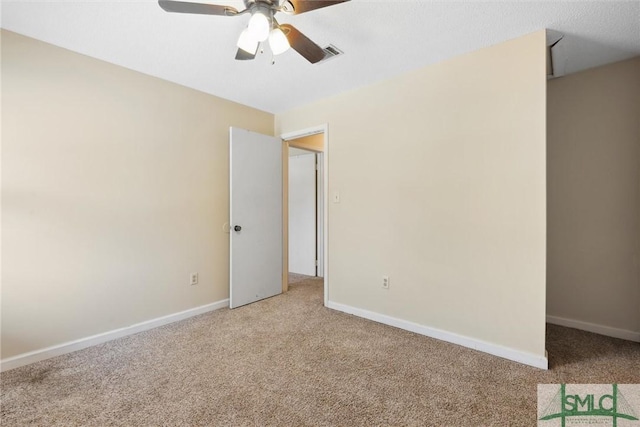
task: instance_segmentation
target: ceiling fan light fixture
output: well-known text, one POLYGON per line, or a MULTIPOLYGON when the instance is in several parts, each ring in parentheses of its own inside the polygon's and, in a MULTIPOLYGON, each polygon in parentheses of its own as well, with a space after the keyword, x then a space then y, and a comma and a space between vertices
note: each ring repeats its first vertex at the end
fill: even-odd
POLYGON ((249 21, 248 28, 249 34, 256 40, 260 42, 265 41, 269 37, 269 33, 271 28, 271 23, 269 18, 260 10, 256 10, 252 15, 249 21))
POLYGON ((244 29, 241 33, 237 43, 237 47, 248 53, 253 54, 257 52, 259 42, 252 37, 248 29, 244 29))
POLYGON ((290 48, 290 44, 283 31, 279 28, 275 28, 270 31, 269 37, 269 42, 271 50, 274 55, 278 55, 284 53, 290 48))
POLYGON ((246 29, 241 33, 237 43, 236 60, 244 61, 255 59, 261 43, 265 43, 268 38, 274 56, 285 52, 290 48, 300 55, 310 63, 315 64, 327 59, 329 53, 334 54, 318 45, 293 26, 287 23, 280 25, 275 18, 278 13, 286 13, 292 15, 297 15, 347 2, 351 0, 243 0, 245 9, 239 11, 235 7, 181 0, 157 0, 161 8, 168 12, 191 14, 224 16, 228 17, 250 15, 246 29))

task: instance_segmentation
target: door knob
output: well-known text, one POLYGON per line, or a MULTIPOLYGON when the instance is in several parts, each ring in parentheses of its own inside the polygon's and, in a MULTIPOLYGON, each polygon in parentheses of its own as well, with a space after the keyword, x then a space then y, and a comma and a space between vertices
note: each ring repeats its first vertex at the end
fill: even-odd
POLYGON ((234 225, 234 230, 237 232, 241 231, 242 227, 238 225, 236 225, 235 227, 234 225))

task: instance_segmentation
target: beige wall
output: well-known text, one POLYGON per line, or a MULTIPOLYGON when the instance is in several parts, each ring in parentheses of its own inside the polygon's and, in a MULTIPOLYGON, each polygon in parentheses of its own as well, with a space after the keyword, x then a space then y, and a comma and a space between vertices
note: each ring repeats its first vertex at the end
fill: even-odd
MULTIPOLYGON (((228 218, 228 126, 237 126, 273 135, 274 116, 4 31, 2 35, 2 246, 2 359, 228 298, 228 235, 221 230, 228 218), (188 286, 188 275, 194 271, 200 272, 200 285, 188 286)), ((330 300, 538 355, 544 355, 545 245, 545 39, 543 31, 372 86, 331 98, 275 117, 278 134, 330 123, 330 192, 341 191, 341 203, 329 205, 330 300), (391 276, 391 289, 381 289, 382 275, 391 276)))
POLYGON ((280 134, 329 123, 329 194, 339 191, 342 202, 329 204, 329 300, 450 332, 542 357, 545 351, 545 249, 546 241, 545 124, 546 98, 545 31, 541 31, 377 84, 327 99, 276 116, 276 132, 280 134), (390 290, 381 288, 383 275, 390 275, 390 290))
POLYGON ((548 89, 548 288, 547 309, 549 315, 640 333, 640 57, 549 81, 548 89))
POLYGON ((228 220, 228 129, 231 125, 273 135, 274 116, 8 32, 2 31, 2 359, 228 298, 228 235, 222 231, 222 224, 228 220), (199 272, 200 285, 189 286, 189 273, 199 272))
POLYGON ((318 152, 322 152, 324 149, 324 133, 319 133, 321 134, 316 134, 294 139, 288 141, 289 146, 294 147, 301 148, 318 152))

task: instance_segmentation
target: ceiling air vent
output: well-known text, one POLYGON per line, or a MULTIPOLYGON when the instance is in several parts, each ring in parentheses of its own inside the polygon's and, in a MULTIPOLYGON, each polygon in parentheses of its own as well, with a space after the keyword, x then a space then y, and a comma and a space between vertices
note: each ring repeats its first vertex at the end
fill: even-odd
POLYGON ((325 51, 325 55, 324 59, 319 63, 321 63, 325 62, 336 57, 344 54, 344 52, 339 49, 335 46, 331 44, 322 49, 325 51))

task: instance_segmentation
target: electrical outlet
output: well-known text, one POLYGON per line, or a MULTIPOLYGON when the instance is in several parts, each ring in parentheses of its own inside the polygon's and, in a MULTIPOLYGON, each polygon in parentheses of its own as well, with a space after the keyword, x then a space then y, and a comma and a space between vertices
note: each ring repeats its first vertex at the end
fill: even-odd
POLYGON ((197 272, 195 273, 191 273, 190 276, 190 285, 197 285, 198 283, 198 274, 197 272))
POLYGON ((390 281, 388 276, 383 276, 382 287, 385 289, 389 289, 389 287, 390 281))

